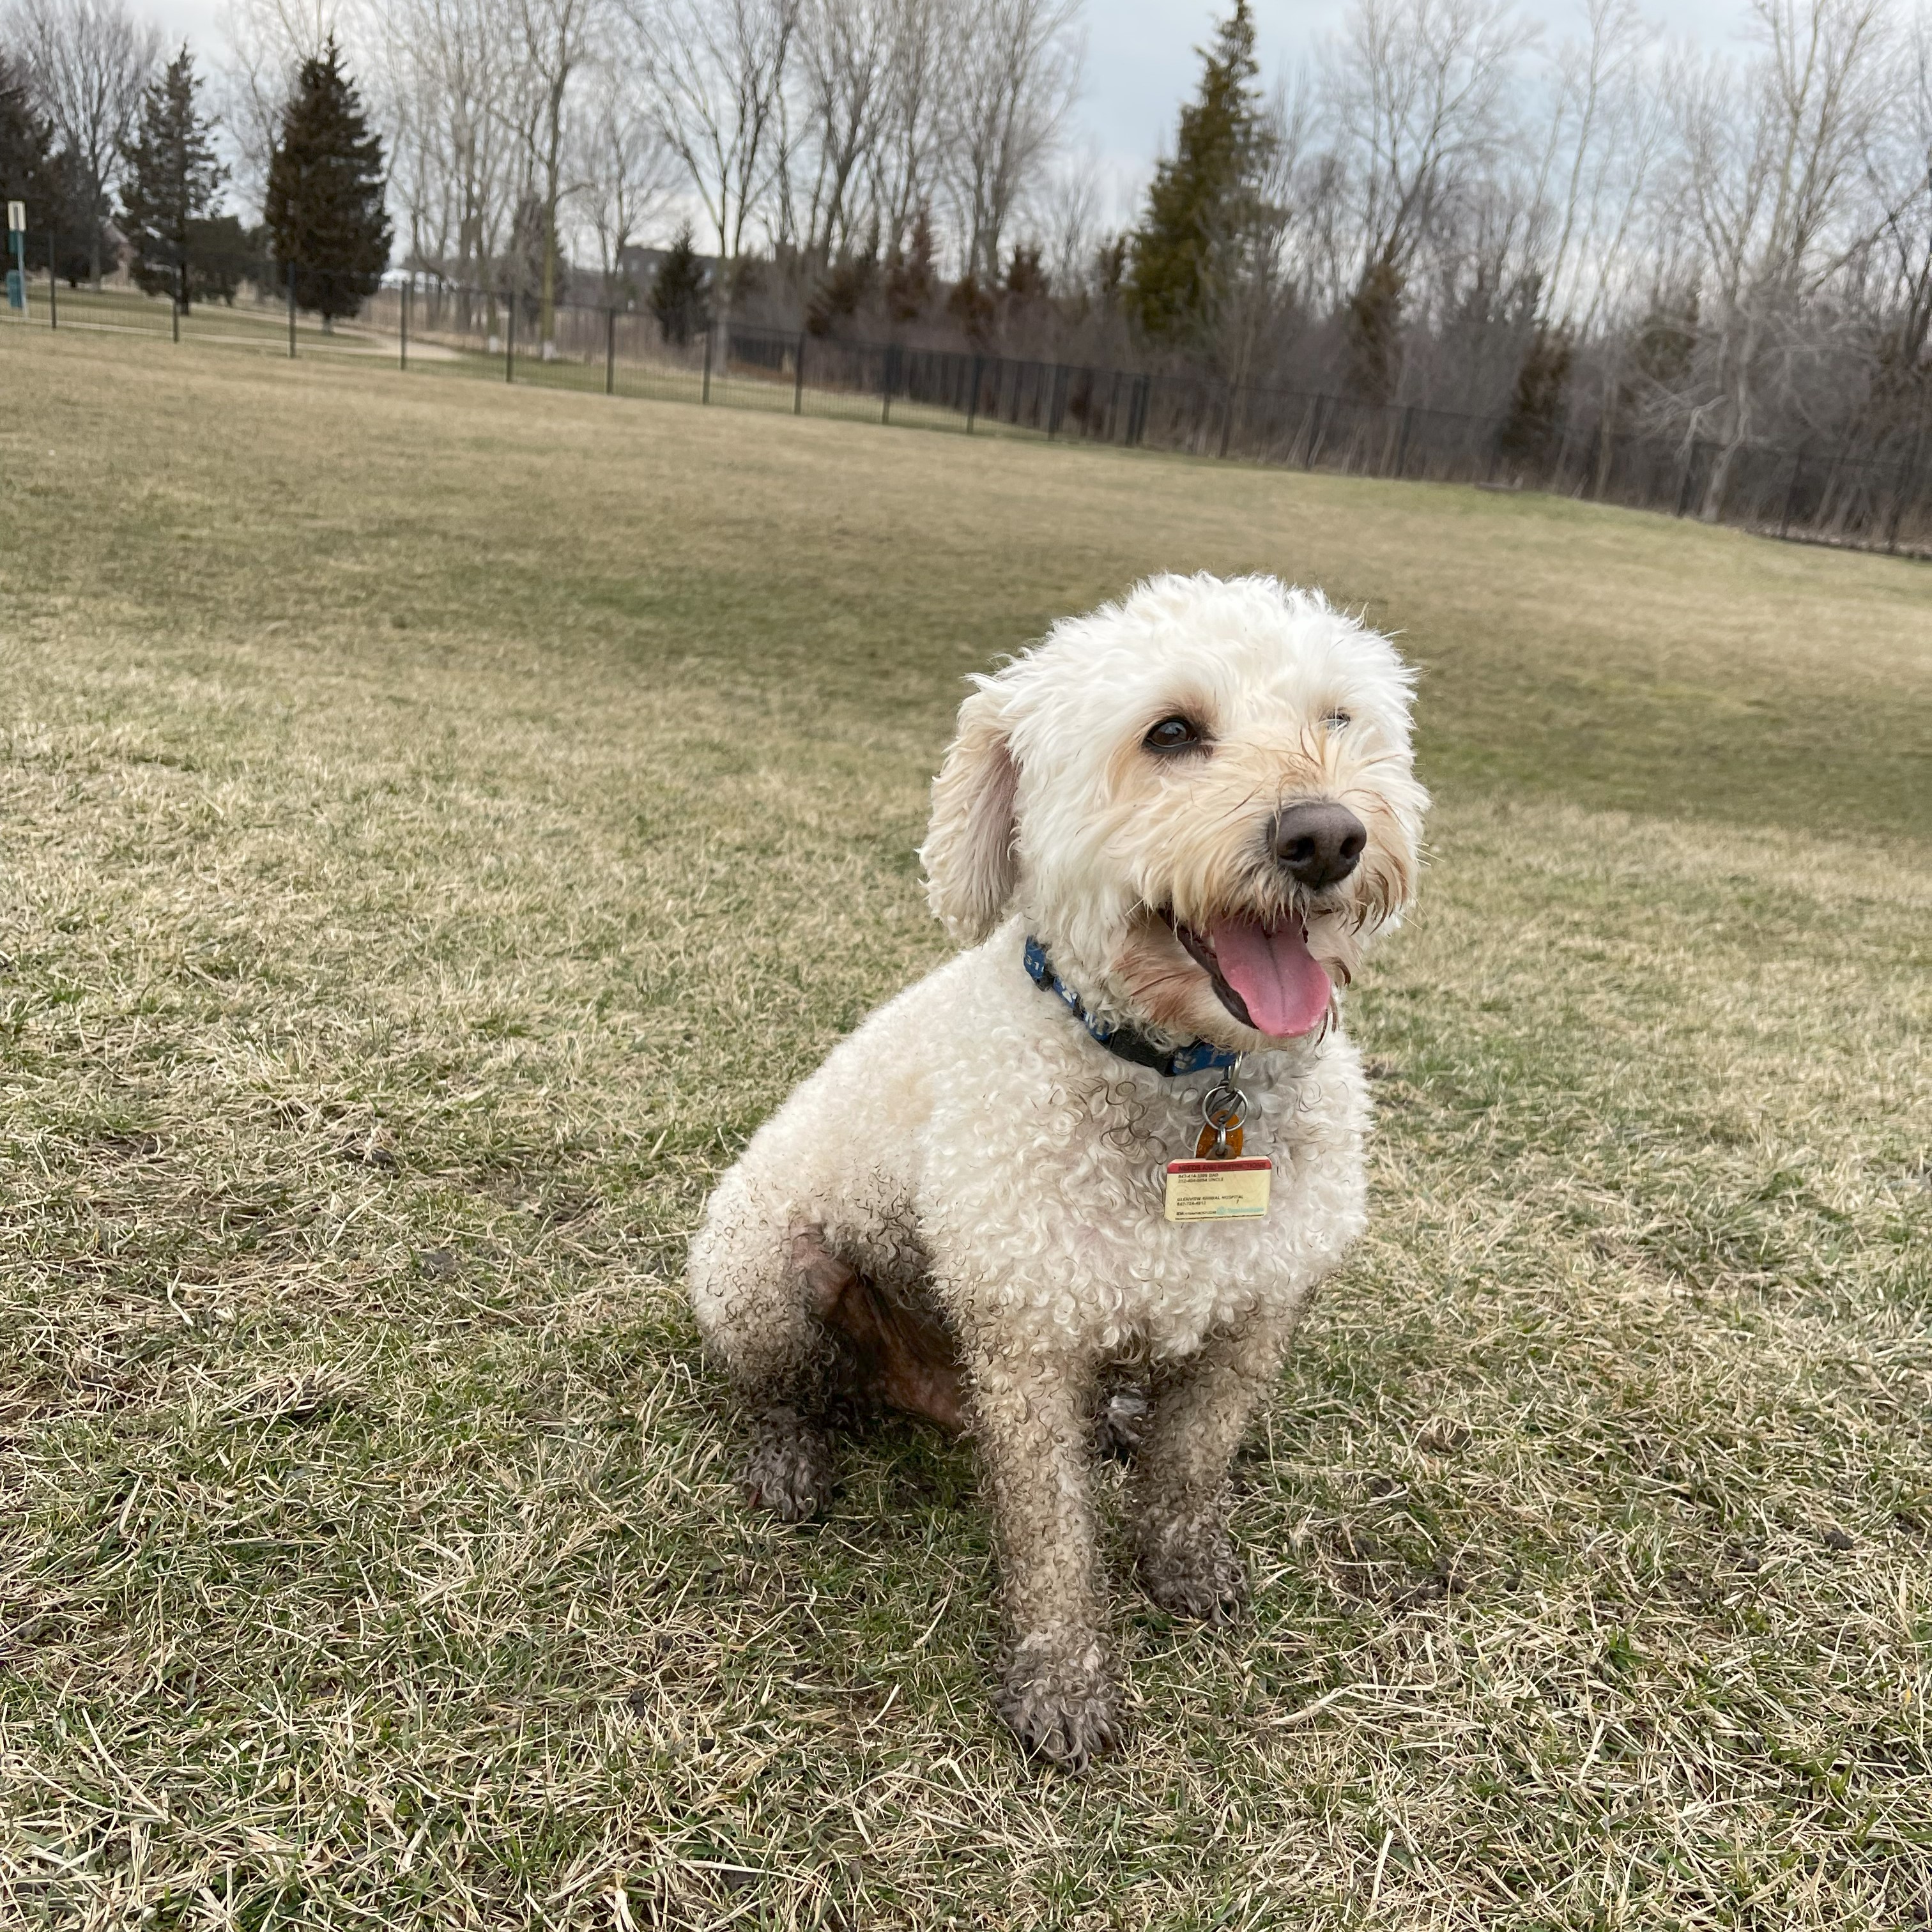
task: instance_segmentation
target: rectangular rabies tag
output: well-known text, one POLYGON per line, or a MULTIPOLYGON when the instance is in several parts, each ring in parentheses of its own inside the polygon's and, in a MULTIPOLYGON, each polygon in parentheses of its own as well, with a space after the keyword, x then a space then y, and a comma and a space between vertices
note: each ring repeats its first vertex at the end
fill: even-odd
POLYGON ((1264 1217, 1268 1211, 1272 1167, 1268 1157, 1227 1160, 1188 1160, 1172 1161, 1166 1168, 1166 1218, 1171 1223, 1264 1217))

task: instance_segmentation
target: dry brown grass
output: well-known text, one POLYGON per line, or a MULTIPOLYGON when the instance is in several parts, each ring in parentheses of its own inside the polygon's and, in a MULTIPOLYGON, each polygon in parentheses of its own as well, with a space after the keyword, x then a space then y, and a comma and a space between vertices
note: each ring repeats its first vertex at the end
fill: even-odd
POLYGON ((8 928, 0 951, 0 1920, 66 1925, 1891 1926, 1932 1913, 1928 1694, 1932 980, 1932 690, 1924 569, 1553 503, 404 380, 384 373, 32 338, 10 348, 0 466, 8 928), (1206 1636, 1120 1596, 1132 1741, 1084 1784, 1029 1772, 988 1712, 988 1553, 969 1457, 908 1426, 856 1446, 832 1520, 804 1533, 748 1519, 733 1496, 730 1418, 680 1300, 680 1251, 710 1174, 840 1030, 939 952, 910 856, 961 674, 1151 567, 1275 568, 1367 605, 1426 664, 1424 765, 1441 797, 1424 906, 1352 1005, 1383 1098, 1373 1236, 1322 1305, 1243 1472, 1236 1520, 1258 1580, 1250 1622, 1206 1636))

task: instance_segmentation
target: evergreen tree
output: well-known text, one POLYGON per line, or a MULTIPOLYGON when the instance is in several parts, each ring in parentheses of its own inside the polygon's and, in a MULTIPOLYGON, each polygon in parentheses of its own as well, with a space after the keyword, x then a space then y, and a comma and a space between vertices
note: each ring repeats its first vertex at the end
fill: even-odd
POLYGON ((1526 462, 1539 462, 1546 457, 1562 428, 1565 392, 1574 357, 1574 341, 1567 326, 1542 325, 1535 328, 1520 368, 1509 412, 1499 434, 1498 445, 1504 455, 1526 462))
POLYGON ((119 239, 107 218, 108 203, 89 190, 88 169, 70 150, 64 149, 56 157, 55 166, 64 192, 55 224, 58 272, 72 287, 115 269, 119 254, 119 239))
POLYGON ((135 138, 125 152, 126 172, 120 223, 128 246, 130 271, 138 286, 151 296, 172 292, 185 308, 190 297, 190 266, 195 225, 212 212, 226 172, 216 160, 212 140, 212 121, 200 112, 196 100, 200 86, 186 46, 143 94, 135 138))
POLYGON ((1261 176, 1270 157, 1270 139, 1255 84, 1258 72, 1250 0, 1236 0, 1233 11, 1217 28, 1213 48, 1198 50, 1204 65, 1198 97, 1180 110, 1174 155, 1159 162, 1141 225, 1132 237, 1125 292, 1126 308, 1148 336, 1158 340, 1178 340, 1197 334, 1210 319, 1232 266, 1230 250, 1247 224, 1261 176))
POLYGON ((205 218, 194 224, 190 233, 190 291, 195 299, 203 302, 219 300, 231 308, 242 284, 252 279, 259 285, 267 276, 267 254, 260 232, 244 230, 238 218, 231 214, 205 218))
POLYGON ((903 250, 896 244, 887 260, 885 289, 887 313, 892 322, 908 322, 919 319, 928 309, 938 292, 937 247, 927 202, 921 202, 915 213, 908 242, 903 250))
POLYGON ((994 293, 983 286, 969 269, 952 287, 945 304, 947 314, 976 350, 989 344, 995 332, 998 312, 994 293))
POLYGON ((369 131, 357 91, 342 68, 340 51, 332 33, 320 55, 304 60, 284 116, 268 172, 262 212, 276 260, 285 272, 292 266, 298 306, 322 316, 326 326, 356 312, 378 286, 388 261, 392 232, 384 206, 384 163, 380 140, 369 131))
POLYGON ((1348 302, 1342 320, 1348 356, 1348 385, 1354 393, 1367 402, 1384 406, 1393 400, 1400 372, 1404 277, 1386 258, 1378 258, 1367 268, 1348 302))
POLYGON ((811 292, 806 304, 806 327, 814 336, 831 336, 843 325, 853 322, 874 295, 880 280, 879 225, 875 215, 869 224, 863 247, 844 248, 826 267, 811 292))
POLYGON ((650 291, 650 305, 658 321, 662 340, 682 347, 709 324, 705 308, 708 278, 705 264, 695 252, 691 224, 683 224, 658 266, 650 291))
MULTIPOLYGON (((50 154, 50 130, 33 110, 25 73, 0 52, 0 202, 16 200, 26 204, 28 226, 26 239, 29 270, 45 267, 47 241, 64 198, 61 171, 50 154)), ((16 265, 3 227, 0 227, 0 250, 5 250, 5 268, 16 265)))
POLYGON ((1042 250, 1038 244, 1019 244, 1015 247, 1005 278, 1005 292, 1015 304, 1022 305, 1045 302, 1050 292, 1050 282, 1042 262, 1042 250))

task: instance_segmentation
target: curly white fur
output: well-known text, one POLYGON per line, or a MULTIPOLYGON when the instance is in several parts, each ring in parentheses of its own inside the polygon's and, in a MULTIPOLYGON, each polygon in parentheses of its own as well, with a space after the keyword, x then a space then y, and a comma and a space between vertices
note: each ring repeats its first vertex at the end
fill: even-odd
POLYGON ((758 1496, 790 1515, 823 1502, 831 1476, 823 1418, 841 1390, 836 1306, 849 1284, 944 1331, 957 1359, 997 1520, 1008 1629, 1000 1707, 1030 1746, 1076 1764, 1115 1735, 1086 1462, 1096 1387, 1111 1364, 1133 1360, 1151 1371, 1156 1401, 1130 1488, 1142 1576, 1156 1600, 1180 1613, 1217 1617, 1238 1600, 1240 1576, 1220 1520, 1228 1462, 1310 1296, 1363 1227, 1367 1097, 1358 1056, 1335 1020, 1301 1040, 1274 1039, 1240 1022, 1173 932, 1222 914, 1305 920, 1309 949, 1340 985, 1412 894, 1424 796, 1412 773, 1408 674, 1390 644, 1310 592, 1261 578, 1156 578, 1120 603, 1067 622, 973 692, 938 781, 925 858, 934 909, 968 950, 874 1013, 769 1120, 718 1186, 689 1259, 697 1316, 761 1419, 748 1483, 758 1496), (1172 1045, 1197 1037, 1244 1052, 1247 1149, 1274 1160, 1273 1206, 1264 1220, 1176 1226, 1162 1217, 1165 1163, 1192 1154, 1210 1072, 1170 1079, 1112 1056, 1022 966, 1029 932, 1097 1018, 1172 1045), (1347 805, 1368 832, 1361 862, 1340 886, 1307 892, 1275 864, 1268 830, 1279 811, 1309 799, 1347 805), (1198 721, 1206 741, 1197 755, 1160 759, 1143 745, 1150 725, 1175 713, 1198 721))

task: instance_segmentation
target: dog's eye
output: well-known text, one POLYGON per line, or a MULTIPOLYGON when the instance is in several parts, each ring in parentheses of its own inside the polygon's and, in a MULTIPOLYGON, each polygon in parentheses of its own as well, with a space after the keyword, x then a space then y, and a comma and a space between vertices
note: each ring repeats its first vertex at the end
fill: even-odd
POLYGON ((1200 744, 1203 738, 1201 730, 1190 719, 1177 714, 1156 722, 1147 733, 1143 741, 1145 748, 1157 752, 1175 752, 1200 744))
POLYGON ((1352 722, 1352 714, 1344 710, 1335 709, 1327 714, 1323 722, 1331 732, 1338 732, 1347 728, 1352 722))

